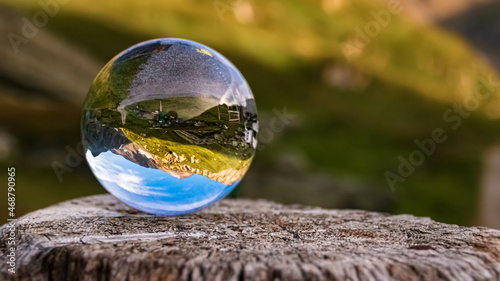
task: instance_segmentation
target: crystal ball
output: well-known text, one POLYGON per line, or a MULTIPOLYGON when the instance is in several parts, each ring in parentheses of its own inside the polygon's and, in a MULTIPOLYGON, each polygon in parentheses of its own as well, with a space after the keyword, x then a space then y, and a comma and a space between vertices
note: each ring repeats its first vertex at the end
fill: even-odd
POLYGON ((215 50, 193 41, 167 38, 142 42, 120 53, 105 65, 93 82, 85 101, 82 116, 82 140, 85 156, 93 173, 106 190, 125 203, 137 209, 154 214, 173 215, 192 212, 207 206, 221 199, 233 190, 247 172, 257 145, 258 124, 256 107, 253 95, 243 76, 231 62, 215 50))

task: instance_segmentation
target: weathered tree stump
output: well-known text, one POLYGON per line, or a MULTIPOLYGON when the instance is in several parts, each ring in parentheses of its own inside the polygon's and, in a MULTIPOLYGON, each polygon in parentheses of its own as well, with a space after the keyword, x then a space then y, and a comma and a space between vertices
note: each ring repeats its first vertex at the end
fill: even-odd
POLYGON ((329 210, 294 205, 288 206, 264 201, 242 200, 224 200, 217 205, 195 214, 173 217, 156 216, 136 211, 109 195, 99 195, 69 201, 31 213, 17 220, 16 233, 17 250, 16 273, 11 275, 7 270, 7 239, 9 232, 7 224, 0 228, 1 269, 0 279, 5 280, 260 280, 500 280, 500 231, 486 228, 470 228, 444 224, 408 215, 391 216, 386 214, 351 210, 329 210))

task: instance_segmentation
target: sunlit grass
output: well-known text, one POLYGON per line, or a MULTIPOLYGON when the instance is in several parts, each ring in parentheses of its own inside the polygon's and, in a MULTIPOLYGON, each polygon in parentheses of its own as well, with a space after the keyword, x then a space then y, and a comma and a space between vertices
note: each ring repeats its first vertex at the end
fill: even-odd
MULTIPOLYGON (((222 21, 211 1, 164 1, 156 0, 145 2, 133 0, 88 1, 73 0, 60 6, 60 13, 50 20, 59 25, 57 17, 67 15, 88 18, 107 26, 112 26, 127 33, 142 34, 151 38, 158 37, 181 37, 199 41, 219 49, 234 51, 256 60, 267 66, 282 70, 297 67, 298 61, 331 61, 346 62, 342 49, 343 44, 356 35, 355 26, 363 30, 369 22, 375 20, 370 12, 387 9, 386 5, 371 1, 363 1, 348 5, 333 14, 327 14, 321 8, 319 4, 298 0, 285 4, 260 0, 252 3, 253 21, 249 23, 239 23, 231 11, 225 11, 222 21)), ((380 31, 351 63, 368 75, 406 87, 427 98, 445 102, 462 102, 464 97, 473 93, 478 76, 496 75, 494 70, 479 60, 477 55, 458 37, 432 27, 417 25, 403 16, 393 14, 390 23, 380 31)), ((20 3, 13 0, 5 0, 5 2, 35 11, 40 8, 37 0, 27 0, 20 3)), ((110 44, 103 39, 103 44, 110 44)), ((94 38, 98 41, 104 38, 94 38)))
POLYGON ((195 145, 181 144, 177 142, 161 139, 154 137, 144 137, 126 129, 122 129, 123 132, 128 139, 144 148, 145 151, 157 157, 158 161, 162 162, 163 161, 166 168, 179 171, 186 170, 182 167, 186 166, 190 166, 190 171, 199 169, 201 171, 207 171, 213 173, 218 173, 229 169, 239 170, 247 168, 251 161, 251 159, 242 160, 237 157, 228 155, 203 147, 195 145), (180 161, 170 161, 167 155, 171 155, 173 153, 186 160, 180 161), (191 161, 192 157, 198 161, 191 161))

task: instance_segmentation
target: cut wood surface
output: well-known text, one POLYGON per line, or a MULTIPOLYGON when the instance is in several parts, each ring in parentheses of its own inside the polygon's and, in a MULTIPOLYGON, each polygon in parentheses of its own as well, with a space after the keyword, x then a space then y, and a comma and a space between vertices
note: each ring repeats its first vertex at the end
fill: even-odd
POLYGON ((17 269, 15 275, 7 272, 7 238, 9 234, 7 224, 1 228, 0 280, 500 280, 500 230, 450 225, 408 215, 392 215, 354 210, 331 210, 295 205, 283 205, 261 200, 228 199, 198 213, 174 217, 156 216, 132 209, 110 195, 98 195, 69 201, 28 214, 16 221, 17 269))

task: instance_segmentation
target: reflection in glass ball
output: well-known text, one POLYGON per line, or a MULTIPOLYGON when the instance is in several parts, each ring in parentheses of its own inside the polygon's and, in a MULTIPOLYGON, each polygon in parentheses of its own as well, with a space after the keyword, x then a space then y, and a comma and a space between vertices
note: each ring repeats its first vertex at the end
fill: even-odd
POLYGON ((256 148, 258 127, 256 107, 250 88, 238 70, 218 52, 198 43, 181 39, 159 39, 144 42, 127 49, 108 62, 94 80, 84 105, 82 121, 82 136, 86 158, 95 176, 108 191, 124 202, 140 210, 156 214, 172 215, 191 212, 209 205, 226 196, 240 181, 248 169, 256 148))

